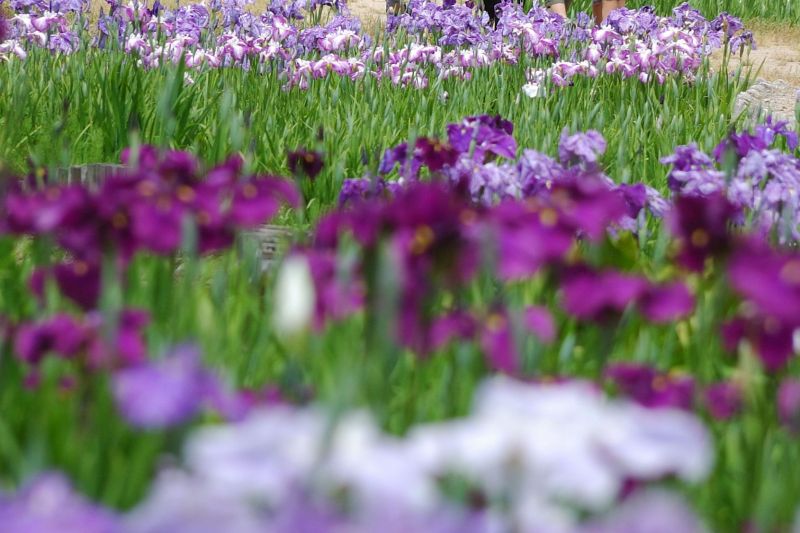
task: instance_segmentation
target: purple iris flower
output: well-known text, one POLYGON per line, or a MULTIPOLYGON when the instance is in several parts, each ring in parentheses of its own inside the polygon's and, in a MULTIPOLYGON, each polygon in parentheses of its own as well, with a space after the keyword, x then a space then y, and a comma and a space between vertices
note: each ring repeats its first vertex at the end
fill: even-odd
POLYGON ((392 196, 400 187, 396 182, 388 182, 380 178, 373 179, 367 178, 344 179, 339 196, 339 205, 343 207, 349 205, 362 201, 374 198, 383 198, 392 196))
POLYGON ((276 215, 282 204, 297 206, 300 200, 298 192, 290 182, 280 178, 266 177, 262 178, 253 178, 239 182, 233 195, 230 215, 233 222, 242 227, 247 228, 259 225, 276 215))
POLYGON ((620 222, 628 214, 628 207, 621 192, 612 188, 605 182, 594 177, 570 175, 553 185, 545 199, 558 214, 560 223, 572 227, 574 232, 586 237, 593 241, 604 238, 610 225, 620 222))
POLYGON ((621 193, 627 208, 627 215, 632 218, 635 219, 639 214, 648 204, 648 194, 647 187, 641 183, 632 185, 624 184, 618 185, 617 190, 621 193))
POLYGON ((771 372, 779 371, 784 367, 794 354, 793 336, 794 328, 781 323, 773 318, 765 318, 761 316, 746 318, 736 318, 723 324, 721 332, 723 343, 726 349, 735 352, 742 340, 746 339, 751 343, 765 368, 771 372))
POLYGON ((739 211, 722 193, 715 193, 704 197, 682 195, 676 198, 673 209, 669 216, 673 234, 678 238, 680 245, 677 260, 684 268, 695 271, 702 271, 708 258, 721 256, 729 251, 731 244, 731 237, 729 233, 729 226, 739 211))
POLYGON ((88 361, 93 368, 123 367, 140 364, 146 359, 147 347, 144 339, 143 330, 150 320, 149 314, 145 311, 132 308, 122 310, 119 316, 112 338, 107 338, 104 330, 107 326, 103 317, 97 311, 89 314, 86 321, 91 334, 87 349, 88 361))
POLYGON ((691 195, 706 195, 722 189, 725 183, 723 173, 713 167, 714 161, 706 154, 699 149, 696 144, 676 147, 674 154, 660 159, 662 164, 674 166, 667 175, 667 183, 670 190, 691 195))
POLYGON ((423 137, 416 140, 415 147, 415 158, 419 158, 419 160, 433 172, 437 172, 443 168, 451 166, 458 160, 459 153, 447 144, 435 139, 430 139, 423 137))
MULTIPOLYGON (((387 149, 385 151, 379 167, 379 172, 382 174, 389 174, 397 164, 400 164, 402 168, 408 157, 408 145, 404 143, 393 148, 387 149)), ((402 171, 400 175, 404 175, 402 171)))
POLYGON ((507 280, 522 279, 533 275, 546 265, 559 262, 564 259, 574 243, 574 233, 570 228, 559 222, 558 212, 550 208, 535 210, 518 201, 508 201, 499 204, 491 211, 490 222, 492 243, 496 248, 498 271, 501 278, 507 280))
POLYGON ((457 339, 471 339, 475 337, 479 327, 479 322, 473 314, 462 310, 456 310, 435 319, 431 328, 431 346, 434 351, 457 339))
POLYGON ((488 156, 497 156, 512 159, 516 156, 517 145, 512 135, 513 131, 513 124, 499 116, 483 116, 466 117, 460 124, 451 124, 447 126, 448 140, 451 146, 460 153, 468 153, 472 152, 474 160, 480 163, 485 162, 488 156))
POLYGON ((74 302, 85 311, 95 309, 99 299, 101 282, 99 265, 82 261, 71 261, 56 265, 53 269, 37 269, 30 278, 29 285, 33 294, 43 303, 44 299, 45 283, 48 279, 53 278, 62 294, 74 302))
POLYGON ((715 30, 722 31, 728 39, 744 28, 744 26, 740 19, 725 12, 721 12, 715 19, 711 21, 711 28, 715 30))
POLYGON ((726 153, 732 151, 740 158, 747 156, 750 152, 766 150, 774 146, 776 140, 780 137, 784 138, 790 151, 794 151, 798 145, 798 135, 791 128, 788 121, 776 121, 769 115, 764 123, 757 125, 753 131, 733 132, 714 149, 713 155, 718 162, 722 162, 726 153))
POLYGON ((113 390, 115 399, 120 410, 126 420, 135 426, 150 429, 164 428, 180 424, 189 420, 198 413, 208 392, 212 390, 213 377, 201 364, 198 350, 191 346, 186 345, 177 347, 162 360, 147 362, 125 368, 116 372, 113 378, 113 390))
POLYGON ((131 212, 133 223, 132 229, 134 237, 139 245, 157 254, 169 254, 175 252, 180 246, 182 239, 183 220, 187 209, 180 203, 175 201, 169 196, 163 195, 153 201, 148 200, 132 205, 131 212))
POLYGON ((309 150, 303 148, 289 152, 287 156, 289 169, 293 176, 306 176, 313 181, 319 174, 324 166, 324 162, 322 156, 319 152, 309 150))
POLYGON ((741 387, 738 383, 731 381, 724 381, 709 385, 705 390, 705 404, 711 416, 718 420, 724 421, 733 418, 741 411, 743 404, 743 392, 741 387))
POLYGON ((0 14, 0 43, 4 42, 5 40, 9 38, 10 34, 10 29, 8 24, 5 18, 5 16, 0 14))
POLYGON ((106 510, 96 506, 80 495, 74 492, 69 483, 61 474, 41 474, 16 494, 11 496, 0 495, 0 522, 5 533, 119 533, 123 530, 116 517, 106 510))
POLYGON ((54 269, 54 277, 61 293, 76 303, 85 311, 96 309, 99 299, 101 290, 101 276, 100 269, 97 264, 78 261, 73 261, 56 265, 54 269))
POLYGON ((72 358, 79 354, 84 348, 87 341, 87 334, 85 328, 75 319, 67 315, 60 314, 39 322, 30 322, 21 324, 17 329, 14 344, 15 352, 20 359, 35 366, 48 354, 52 354, 65 358, 72 358))
POLYGON ((800 380, 788 378, 783 380, 779 388, 777 395, 777 409, 779 418, 782 424, 790 431, 794 434, 800 433, 800 380))
POLYGON ((602 321, 607 319, 616 317, 623 313, 628 306, 636 302, 648 290, 648 283, 644 278, 615 271, 595 271, 585 267, 579 267, 572 270, 565 275, 561 284, 563 305, 566 311, 575 317, 582 320, 602 321))
POLYGON ((728 278, 733 289, 745 299, 755 305, 760 314, 784 325, 792 327, 800 327, 800 254, 774 251, 765 245, 754 241, 749 241, 740 247, 731 257, 728 267, 728 278))
POLYGON ((619 392, 646 407, 651 408, 671 407, 690 410, 694 402, 694 380, 689 376, 674 376, 662 374, 652 367, 635 363, 614 363, 607 368, 605 374, 608 379, 615 384, 619 392))
POLYGON ((597 165, 600 157, 605 152, 607 144, 604 138, 599 132, 592 130, 586 132, 569 135, 566 128, 562 133, 558 151, 560 160, 563 165, 577 165, 593 167, 597 165))
POLYGON ((668 323, 689 315, 693 311, 695 302, 693 297, 684 283, 680 282, 675 282, 664 285, 649 287, 642 296, 639 302, 639 310, 649 321, 657 323, 668 323))
POLYGON ((520 370, 520 357, 517 334, 525 332, 533 334, 541 341, 547 343, 552 341, 555 337, 555 326, 551 315, 546 309, 541 307, 532 306, 523 310, 519 316, 514 315, 503 309, 499 309, 492 312, 486 317, 479 334, 481 345, 484 351, 487 362, 492 369, 503 373, 514 374, 520 370))

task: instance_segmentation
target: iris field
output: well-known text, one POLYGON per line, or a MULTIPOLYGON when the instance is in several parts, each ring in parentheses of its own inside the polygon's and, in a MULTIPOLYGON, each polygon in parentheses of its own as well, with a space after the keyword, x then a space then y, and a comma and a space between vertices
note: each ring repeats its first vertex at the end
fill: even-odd
POLYGON ((368 31, 343 3, 273 0, 264 11, 236 0, 176 5, 108 3, 99 14, 82 0, 0 0, 0 532, 512 532, 800 532, 800 364, 800 154, 795 124, 732 115, 733 101, 758 73, 727 68, 728 59, 756 47, 748 22, 800 23, 800 4, 792 1, 629 4, 598 27, 576 7, 569 22, 535 5, 504 4, 496 27, 474 6, 418 0, 368 31), (113 174, 91 183, 66 182, 64 168, 97 163, 119 163, 113 174))

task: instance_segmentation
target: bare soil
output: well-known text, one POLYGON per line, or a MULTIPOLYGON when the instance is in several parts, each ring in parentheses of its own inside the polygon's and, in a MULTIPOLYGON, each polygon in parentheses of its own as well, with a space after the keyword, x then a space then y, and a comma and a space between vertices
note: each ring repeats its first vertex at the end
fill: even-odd
MULTIPOLYGON (((800 88, 800 27, 786 26, 770 24, 753 24, 752 27, 758 47, 743 56, 734 58, 729 65, 729 71, 734 71, 740 66, 753 69, 755 77, 770 81, 783 80, 794 86, 800 88)), ((713 58, 714 64, 719 67, 722 63, 722 55, 719 51, 713 58)))

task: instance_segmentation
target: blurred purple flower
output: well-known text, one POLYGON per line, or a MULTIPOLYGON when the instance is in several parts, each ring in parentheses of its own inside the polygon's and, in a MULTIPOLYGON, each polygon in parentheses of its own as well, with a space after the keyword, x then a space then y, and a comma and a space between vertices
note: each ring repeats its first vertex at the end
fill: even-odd
POLYGON ((794 434, 800 434, 800 380, 788 378, 782 381, 778 390, 776 399, 778 415, 781 422, 788 430, 794 434))
POLYGON ((54 277, 61 293, 77 304, 85 311, 95 309, 98 303, 101 289, 101 273, 98 265, 81 261, 73 261, 59 264, 54 267, 54 277))
POLYGON ((693 311, 695 302, 693 297, 684 283, 680 282, 674 282, 665 285, 649 287, 643 294, 639 303, 639 308, 642 313, 649 321, 657 323, 668 323, 685 317, 693 311))
POLYGON ((439 349, 455 339, 473 339, 477 332, 479 327, 477 319, 469 312, 457 310, 437 318, 433 322, 431 329, 431 348, 434 350, 439 349))
POLYGON ((415 145, 415 152, 414 156, 418 159, 433 172, 437 172, 444 167, 451 166, 455 163, 459 155, 459 153, 447 144, 435 139, 430 139, 423 137, 417 139, 415 145))
POLYGON ((571 229, 559 223, 558 211, 547 207, 538 211, 529 208, 520 201, 508 201, 500 204, 493 209, 490 215, 492 245, 496 247, 499 276, 505 280, 522 279, 533 275, 546 265, 559 262, 564 258, 574 243, 574 233, 571 229))
POLYGON ((590 130, 584 133, 568 134, 566 127, 562 132, 558 150, 560 160, 563 165, 584 165, 592 167, 596 166, 600 157, 606 150, 606 141, 600 133, 594 130, 590 130))
POLYGON ((555 326, 549 312, 544 308, 532 306, 524 309, 519 316, 513 315, 502 309, 491 312, 487 317, 480 333, 480 342, 489 366, 494 370, 505 373, 514 374, 520 370, 520 358, 517 334, 525 332, 534 334, 542 342, 547 343, 552 341, 555 336, 555 326))
POLYGON ((689 376, 675 376, 662 374, 652 367, 635 363, 616 363, 608 366, 605 372, 606 378, 613 382, 621 394, 634 400, 644 406, 650 408, 670 407, 691 410, 694 402, 694 379, 689 376))
POLYGON ((727 270, 728 278, 733 289, 745 299, 755 305, 760 314, 792 328, 800 327, 800 254, 774 251, 765 244, 755 240, 750 240, 738 247, 737 251, 731 256, 727 270))
POLYGON ((29 322, 21 324, 16 331, 14 347, 18 357, 29 364, 36 365, 48 354, 53 354, 63 358, 71 358, 77 355, 85 346, 87 339, 86 331, 78 321, 68 315, 60 314, 39 322, 29 322))
POLYGON ((10 35, 10 29, 8 24, 3 13, 0 13, 0 43, 4 42, 10 35))
POLYGON ((145 311, 131 308, 121 310, 112 338, 107 338, 105 330, 108 326, 105 322, 104 317, 95 311, 87 316, 87 325, 91 332, 90 340, 87 349, 89 363, 95 368, 114 368, 140 364, 146 360, 147 350, 143 330, 150 320, 149 314, 145 311))
POLYGON ((160 429, 180 424, 189 420, 198 413, 213 385, 213 376, 202 367, 198 350, 192 346, 184 345, 177 347, 164 358, 158 361, 146 362, 117 371, 113 378, 113 390, 115 399, 120 410, 126 420, 135 426, 148 429, 160 429))
MULTIPOLYGON (((601 519, 594 519, 576 529, 576 533, 705 533, 707 530, 699 518, 686 503, 672 493, 650 490, 635 493, 620 504, 601 519)), ((622 10, 615 10, 612 14, 617 12, 622 10)))
POLYGON ((642 277, 625 274, 615 271, 595 271, 585 267, 579 267, 567 273, 564 277, 561 284, 563 305, 566 311, 573 316, 581 320, 603 321, 607 319, 618 317, 630 305, 636 302, 645 292, 648 288, 648 282, 642 277))
POLYGON ((16 494, 11 496, 0 495, 0 523, 5 533, 120 533, 122 529, 115 516, 106 510, 96 506, 80 495, 74 492, 66 478, 59 474, 50 473, 40 475, 16 494))
MULTIPOLYGON (((382 174, 389 174, 398 163, 401 167, 401 176, 408 177, 403 172, 404 165, 408 158, 408 145, 405 142, 392 148, 386 149, 382 158, 379 168, 379 172, 382 174)), ((416 177, 416 171, 412 173, 416 177)))
POLYGON ((794 354, 793 335, 794 329, 781 323, 773 318, 765 318, 761 316, 746 318, 736 318, 722 325, 722 337, 725 348, 732 352, 736 351, 741 341, 748 340, 756 352, 765 368, 772 373, 782 369, 794 354))
POLYGON ((230 217, 238 225, 245 228, 253 227, 264 223, 272 217, 276 215, 282 204, 287 204, 296 208, 300 201, 299 195, 295 187, 288 181, 280 178, 270 177, 252 178, 239 183, 233 196, 230 217))
POLYGON ((672 233, 679 239, 680 247, 676 260, 685 268, 695 271, 703 271, 707 258, 720 256, 728 252, 731 245, 731 236, 729 232, 729 226, 738 211, 734 205, 719 192, 703 197, 678 195, 669 217, 672 233))
POLYGON ((339 203, 340 207, 344 207, 365 200, 376 198, 385 198, 391 196, 398 191, 400 185, 395 182, 388 182, 381 178, 354 178, 354 179, 344 179, 339 196, 339 203))
POLYGON ((741 411, 743 403, 743 397, 741 385, 733 381, 723 381, 707 386, 704 393, 705 399, 705 404, 711 416, 718 420, 728 420, 734 417, 741 411))
POLYGON ((324 165, 322 155, 318 152, 302 148, 288 153, 287 157, 289 170, 295 176, 305 176, 313 180, 319 175, 324 165))
POLYGON ((574 232, 594 241, 604 238, 610 226, 619 222, 627 215, 629 209, 621 192, 611 188, 607 183, 594 177, 572 176, 553 184, 545 201, 549 202, 557 212, 561 223, 572 227, 574 232))

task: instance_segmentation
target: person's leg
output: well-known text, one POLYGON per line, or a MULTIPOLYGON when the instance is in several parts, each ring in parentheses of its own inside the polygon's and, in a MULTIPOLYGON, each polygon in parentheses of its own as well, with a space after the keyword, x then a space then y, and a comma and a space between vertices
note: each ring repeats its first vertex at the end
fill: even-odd
POLYGON ((626 6, 626 0, 617 0, 617 9, 625 8, 626 6))
POLYGON ((605 21, 610 13, 617 8, 617 4, 618 4, 617 0, 602 0, 602 21, 605 21))
POLYGON ((568 17, 567 16, 566 5, 565 0, 553 0, 547 2, 547 6, 550 10, 564 18, 568 17))
POLYGON ((499 1, 500 0, 483 0, 484 8, 488 15, 493 26, 497 26, 498 19, 497 14, 495 8, 499 1))
POLYGON ((596 25, 600 25, 603 21, 602 6, 602 0, 593 0, 592 4, 592 8, 594 20, 596 25))

